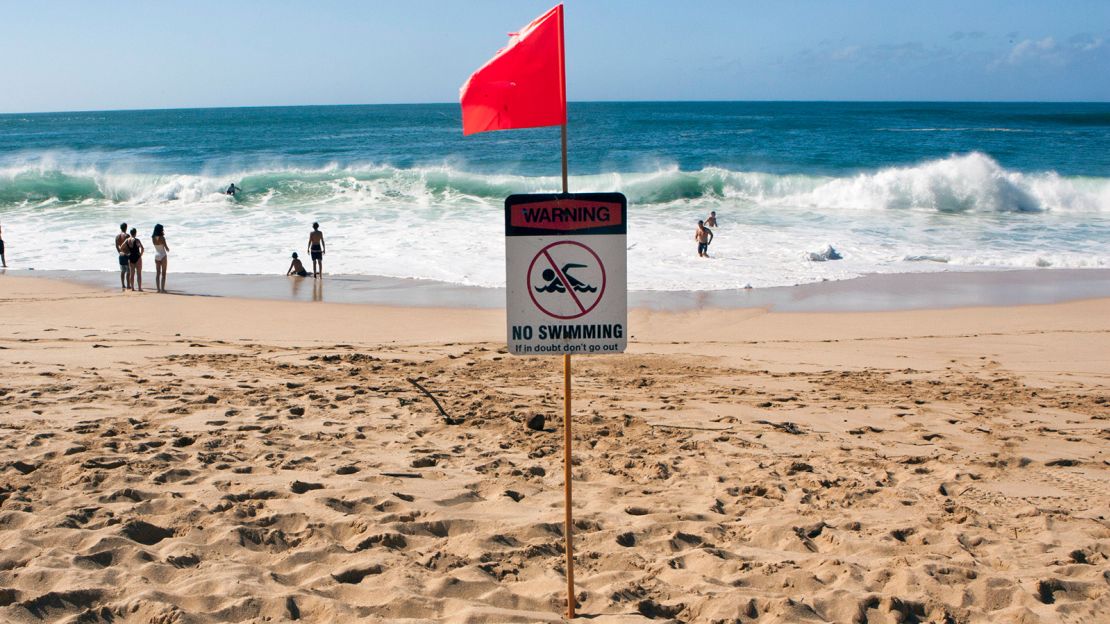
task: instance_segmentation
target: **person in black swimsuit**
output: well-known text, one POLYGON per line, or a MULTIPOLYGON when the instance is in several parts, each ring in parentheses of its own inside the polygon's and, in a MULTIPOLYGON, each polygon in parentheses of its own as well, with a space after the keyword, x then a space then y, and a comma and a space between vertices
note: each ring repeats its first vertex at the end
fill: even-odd
POLYGON ((7 268, 4 246, 4 243, 2 237, 2 226, 0 226, 0 264, 2 264, 2 268, 7 268))
POLYGON ((142 291, 142 256, 145 250, 144 247, 137 237, 137 229, 131 228, 130 235, 126 247, 128 252, 129 266, 129 278, 128 280, 131 290, 135 290, 142 291))
POLYGON ((322 262, 322 258, 326 250, 323 234, 319 229, 319 223, 315 222, 312 224, 313 230, 310 234, 308 242, 308 250, 310 253, 313 264, 313 277, 323 277, 322 262))

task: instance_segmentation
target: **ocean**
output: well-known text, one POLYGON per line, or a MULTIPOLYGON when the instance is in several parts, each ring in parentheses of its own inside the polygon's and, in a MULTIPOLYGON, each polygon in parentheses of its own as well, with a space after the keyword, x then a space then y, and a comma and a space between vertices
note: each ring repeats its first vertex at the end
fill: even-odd
MULTIPOLYGON (((1110 104, 1006 103, 651 102, 569 104, 570 191, 620 191, 629 199, 628 286, 639 291, 709 290, 792 285, 868 274, 1006 269, 1110 267, 1110 104), (695 224, 712 210, 720 219, 708 260, 696 257, 695 224), (843 258, 815 262, 830 245, 843 258)), ((509 194, 560 190, 559 128, 542 128, 462 136, 459 109, 453 104, 167 110, 0 115, 0 215, 9 267, 115 271, 114 236, 123 220, 136 227, 147 244, 154 224, 163 223, 171 250, 170 273, 281 274, 292 251, 304 252, 311 223, 318 220, 327 240, 326 270, 333 273, 427 279, 479 287, 504 286, 503 200, 509 194), (232 181, 244 191, 234 198, 221 193, 232 181)))

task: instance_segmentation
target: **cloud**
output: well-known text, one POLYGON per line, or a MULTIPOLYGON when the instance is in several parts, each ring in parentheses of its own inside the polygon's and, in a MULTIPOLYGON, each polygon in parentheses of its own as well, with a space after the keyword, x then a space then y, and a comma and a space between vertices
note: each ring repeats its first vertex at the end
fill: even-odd
POLYGON ((952 53, 949 49, 938 46, 928 46, 916 41, 870 45, 849 44, 845 42, 836 42, 822 41, 815 47, 805 49, 797 53, 788 63, 795 66, 816 68, 827 67, 831 65, 899 65, 932 61, 938 59, 948 58, 952 53))
POLYGON ((1071 36, 1065 43, 1057 42, 1053 36, 1047 36, 1039 39, 1027 38, 1015 43, 1005 54, 988 65, 988 69, 994 70, 1006 66, 1026 66, 1037 65, 1055 67, 1060 67, 1084 61, 1092 58, 1104 48, 1105 42, 1103 37, 1082 33, 1071 36))
POLYGON ((1012 65, 1016 65, 1031 61, 1045 61, 1057 64, 1062 62, 1062 58, 1054 37, 1049 36, 1039 40, 1025 39, 1014 45, 1003 62, 1012 65))
POLYGON ((986 33, 982 31, 972 31, 968 32, 962 31, 957 31, 949 34, 949 39, 953 41, 960 41, 965 39, 974 40, 982 39, 986 37, 986 33))
POLYGON ((852 61, 857 59, 862 49, 862 46, 854 45, 832 50, 827 57, 834 61, 852 61))
POLYGON ((1068 41, 1070 45, 1080 52, 1090 52, 1101 48, 1105 42, 1103 37, 1097 37, 1085 33, 1072 36, 1068 41))

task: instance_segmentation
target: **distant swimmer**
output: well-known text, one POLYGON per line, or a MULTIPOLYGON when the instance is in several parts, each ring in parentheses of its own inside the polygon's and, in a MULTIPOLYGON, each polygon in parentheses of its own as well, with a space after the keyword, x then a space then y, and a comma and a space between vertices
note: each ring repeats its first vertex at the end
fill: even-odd
POLYGON ((242 190, 239 186, 238 188, 234 183, 231 183, 225 192, 226 195, 233 196, 242 190))
POLYGON ((712 242, 714 234, 707 226, 706 228, 704 221, 700 220, 699 219, 695 235, 695 238, 698 244, 697 246, 697 250, 699 257, 709 257, 707 252, 709 244, 712 242))
POLYGON ((301 277, 307 277, 308 273, 299 257, 297 253, 293 251, 292 256, 292 260, 286 275, 289 276, 293 275, 301 277))
POLYGON ((715 211, 711 211, 710 215, 705 221, 705 226, 710 227, 717 227, 718 225, 715 211))
MULTIPOLYGON (((569 270, 575 268, 586 268, 587 265, 572 263, 562 265, 561 272, 571 287, 578 292, 587 292, 591 293, 596 292, 597 287, 585 283, 569 274, 569 270)), ((544 270, 541 276, 544 280, 548 282, 545 286, 535 287, 535 291, 550 293, 557 292, 562 293, 566 292, 566 288, 559 276, 553 269, 549 268, 544 270)))
POLYGON ((323 234, 319 229, 319 223, 315 222, 312 224, 313 230, 310 234, 308 242, 308 247, 313 265, 313 277, 323 277, 322 258, 326 250, 323 234))

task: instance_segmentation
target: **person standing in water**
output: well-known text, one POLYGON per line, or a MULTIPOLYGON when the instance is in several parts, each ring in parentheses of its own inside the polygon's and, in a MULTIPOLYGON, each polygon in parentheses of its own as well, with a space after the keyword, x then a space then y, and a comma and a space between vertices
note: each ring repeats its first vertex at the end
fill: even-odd
POLYGON ((156 270, 156 285, 157 291, 162 293, 166 292, 165 284, 166 280, 166 271, 168 264, 168 253, 169 249, 165 238, 163 225, 159 224, 155 225, 151 239, 156 252, 155 258, 156 270))
POLYGON ((144 247, 137 237, 137 229, 133 228, 129 231, 131 236, 127 245, 129 262, 129 283, 132 290, 142 292, 142 256, 145 251, 144 247))
POLYGON ((2 226, 0 226, 0 265, 2 265, 2 268, 7 268, 4 244, 2 236, 2 226))
POLYGON ((324 254, 326 250, 323 234, 319 229, 319 222, 312 223, 313 230, 310 234, 308 242, 308 250, 311 256, 313 267, 313 277, 323 277, 322 260, 324 254))
POLYGON ((120 233, 116 235, 115 241, 115 245, 118 255, 120 271, 121 286, 121 290, 127 290, 129 273, 130 269, 129 264, 129 251, 125 248, 129 239, 127 232, 127 223, 125 222, 120 224, 120 233))
POLYGON ((695 234, 695 238, 698 244, 697 246, 697 250, 699 257, 709 257, 707 252, 708 246, 712 241, 713 237, 713 234, 711 230, 705 226, 704 221, 699 220, 695 234))
POLYGON ((717 227, 718 225, 715 211, 711 211, 710 215, 705 221, 705 227, 717 227))

